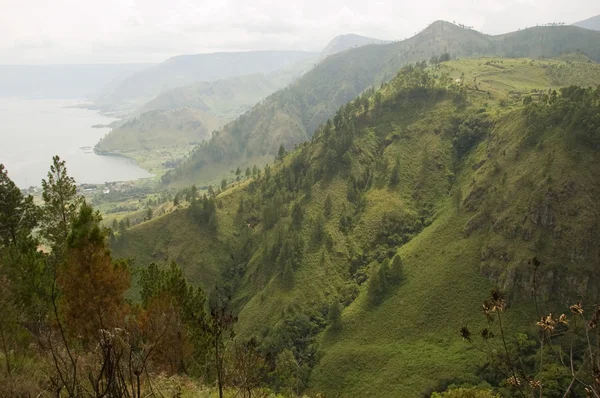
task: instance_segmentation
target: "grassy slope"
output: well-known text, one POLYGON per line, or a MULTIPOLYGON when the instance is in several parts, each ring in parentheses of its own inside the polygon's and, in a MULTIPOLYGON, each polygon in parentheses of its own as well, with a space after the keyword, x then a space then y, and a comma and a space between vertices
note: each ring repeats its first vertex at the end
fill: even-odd
POLYGON ((250 113, 241 117, 218 132, 207 145, 201 148, 175 172, 174 179, 177 183, 187 184, 220 178, 219 174, 233 167, 264 163, 265 159, 270 159, 282 143, 289 148, 308 139, 317 126, 327 120, 338 108, 367 88, 390 78, 399 67, 408 63, 429 59, 433 56, 448 52, 454 57, 472 57, 484 55, 509 56, 555 57, 565 51, 580 49, 596 61, 600 60, 600 33, 574 27, 540 27, 498 36, 487 36, 471 30, 466 30, 447 22, 437 21, 411 39, 384 45, 374 45, 357 48, 329 57, 292 85, 270 96, 261 104, 254 107, 250 113))
MULTIPOLYGON (((256 249, 247 266, 237 297, 241 309, 238 331, 241 338, 272 328, 286 314, 321 308, 341 296, 351 282, 348 272, 350 247, 370 251, 383 213, 396 213, 409 222, 425 209, 433 223, 399 249, 405 264, 406 282, 393 291, 378 307, 366 302, 364 283, 356 300, 343 310, 343 330, 337 334, 326 330, 320 337, 322 358, 310 377, 313 388, 333 396, 415 396, 441 379, 469 378, 478 354, 469 351, 458 336, 458 329, 466 323, 475 331, 482 320, 477 308, 491 286, 497 284, 512 288, 514 294, 527 289, 524 261, 536 254, 548 264, 543 277, 547 292, 577 294, 577 289, 594 289, 593 268, 599 254, 590 249, 599 237, 593 223, 599 218, 596 202, 600 189, 597 177, 598 153, 569 143, 568 132, 549 130, 533 145, 526 144, 519 98, 507 91, 531 92, 531 88, 547 89, 554 86, 546 61, 481 59, 448 62, 432 72, 462 76, 469 88, 471 107, 485 107, 496 122, 492 132, 454 169, 450 137, 443 131, 451 118, 464 112, 449 100, 432 102, 375 116, 372 112, 358 129, 361 133, 352 150, 352 173, 373 164, 382 152, 390 167, 398 157, 401 165, 400 182, 394 190, 385 186, 389 173, 376 175, 372 186, 365 194, 367 204, 349 235, 339 232, 338 221, 343 208, 351 208, 346 196, 346 182, 336 176, 331 182, 319 181, 304 208, 309 219, 321 211, 327 193, 332 197, 334 214, 325 226, 334 238, 333 250, 324 252, 310 243, 311 223, 305 220, 302 233, 307 244, 301 267, 294 273, 294 289, 284 289, 276 273, 264 264, 261 252, 262 226, 255 227, 256 249), (553 226, 533 223, 541 205, 549 204, 554 218, 553 226), (459 185, 463 194, 462 208, 457 212, 450 198, 459 185), (578 271, 566 285, 560 277, 565 268, 578 271), (485 65, 487 61, 499 62, 503 69, 485 65), (479 91, 474 89, 474 76, 480 84, 479 91)), ((151 259, 178 258, 193 281, 206 287, 220 269, 232 263, 224 253, 228 244, 237 234, 232 221, 242 195, 246 195, 247 183, 222 193, 218 234, 212 235, 191 223, 181 211, 138 226, 128 233, 132 242, 114 250, 117 255, 137 255, 142 265, 151 259), (207 267, 197 267, 199 260, 207 267)), ((569 80, 595 83, 598 67, 576 66, 562 72, 569 80)), ((314 163, 323 155, 319 139, 308 146, 314 163)), ((381 90, 385 97, 394 96, 394 83, 381 90)))
POLYGON ((118 86, 103 94, 95 103, 99 106, 113 107, 123 103, 137 107, 164 91, 202 81, 210 81, 258 73, 269 73, 311 57, 316 54, 306 52, 294 51, 256 51, 252 52, 220 53, 185 55, 173 57, 161 63, 134 74, 121 82, 118 86))
POLYGON ((143 150, 158 149, 176 146, 188 146, 194 143, 198 143, 209 137, 213 130, 219 127, 221 121, 213 115, 200 110, 188 108, 183 108, 167 111, 151 111, 129 121, 119 127, 112 130, 95 146, 97 150, 110 152, 125 153, 143 150))

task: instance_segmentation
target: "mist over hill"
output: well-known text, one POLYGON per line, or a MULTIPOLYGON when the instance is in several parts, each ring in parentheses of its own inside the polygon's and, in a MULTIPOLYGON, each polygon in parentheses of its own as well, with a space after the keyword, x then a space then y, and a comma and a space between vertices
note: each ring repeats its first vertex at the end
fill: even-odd
POLYGON ((124 80, 117 86, 103 93, 96 101, 97 106, 114 107, 121 105, 137 107, 164 91, 198 82, 211 81, 258 73, 269 73, 316 55, 314 53, 298 51, 250 51, 248 52, 214 53, 210 54, 182 55, 171 58, 160 64, 141 71, 124 80))
POLYGON ((329 42, 321 52, 320 55, 321 58, 326 58, 327 56, 335 54, 346 50, 351 48, 360 47, 365 45, 374 44, 385 44, 390 42, 390 41, 371 38, 355 34, 344 34, 336 37, 329 42))
POLYGON ((216 133, 207 144, 197 148, 194 154, 176 170, 165 177, 166 182, 181 181, 192 182, 215 179, 222 172, 238 165, 242 166, 255 163, 262 164, 273 156, 281 145, 289 148, 310 138, 312 132, 334 114, 339 107, 372 85, 378 85, 390 79, 400 67, 410 62, 429 61, 435 63, 443 53, 453 58, 489 55, 512 57, 550 57, 557 56, 566 51, 581 50, 594 61, 600 60, 600 33, 572 26, 537 27, 497 36, 490 36, 443 21, 437 21, 413 37, 403 41, 380 45, 359 47, 328 57, 294 83, 270 96, 263 102, 216 133))
POLYGON ((153 66, 152 64, 98 64, 96 65, 0 65, 0 96, 7 97, 34 98, 53 98, 87 100, 93 100, 109 87, 115 86, 131 75, 153 66))
POLYGON ((573 25, 576 26, 587 29, 594 30, 600 30, 600 15, 599 15, 592 17, 585 20, 574 23, 573 25))

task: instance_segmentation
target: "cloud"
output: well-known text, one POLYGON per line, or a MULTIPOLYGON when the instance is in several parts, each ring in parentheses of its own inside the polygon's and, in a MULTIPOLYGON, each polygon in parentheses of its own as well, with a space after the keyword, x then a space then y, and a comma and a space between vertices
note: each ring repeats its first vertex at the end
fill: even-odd
POLYGON ((221 0, 217 1, 171 0, 53 0, 1 0, 3 11, 0 15, 0 63, 158 62, 170 56, 185 53, 242 50, 297 49, 318 51, 334 36, 347 33, 355 33, 382 39, 402 39, 413 35, 435 20, 442 19, 473 26, 487 33, 496 34, 547 22, 562 22, 571 23, 600 13, 600 4, 595 0, 471 0, 431 0, 420 2, 401 0, 327 0, 282 1, 268 0, 221 0))

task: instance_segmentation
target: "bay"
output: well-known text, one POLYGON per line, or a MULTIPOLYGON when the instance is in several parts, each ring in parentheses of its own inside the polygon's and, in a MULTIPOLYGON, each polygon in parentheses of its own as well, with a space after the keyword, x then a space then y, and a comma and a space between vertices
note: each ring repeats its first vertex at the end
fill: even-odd
POLYGON ((92 128, 93 125, 105 125, 111 123, 114 119, 91 110, 72 107, 79 102, 53 99, 32 99, 0 98, 0 163, 4 164, 11 179, 20 187, 41 186, 41 179, 46 177, 54 155, 58 155, 65 160, 69 174, 79 183, 100 183, 116 181, 128 181, 152 176, 149 172, 141 168, 133 161, 124 157, 96 155, 93 151, 93 147, 111 129, 107 128, 92 128))

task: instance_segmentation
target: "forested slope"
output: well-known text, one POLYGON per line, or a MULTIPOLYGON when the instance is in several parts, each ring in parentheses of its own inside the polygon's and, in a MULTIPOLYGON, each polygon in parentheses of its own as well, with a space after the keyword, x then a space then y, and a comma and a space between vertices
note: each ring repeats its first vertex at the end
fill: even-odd
POLYGON ((600 60, 600 33, 575 27, 543 27, 527 29, 502 36, 489 36, 442 21, 437 21, 409 40, 382 45, 371 45, 349 50, 327 58, 293 84, 270 96, 251 110, 223 128, 208 142, 198 147, 193 155, 177 169, 165 176, 164 183, 180 185, 212 181, 231 168, 269 162, 282 144, 289 149, 309 138, 315 129, 333 115, 339 107, 373 85, 378 86, 395 74, 398 68, 410 62, 427 61, 434 63, 447 59, 488 55, 515 57, 519 56, 552 57, 567 51, 581 50, 593 60, 600 60))
POLYGON ((142 268, 150 261, 178 260, 192 280, 209 290, 215 279, 231 293, 238 311, 237 338, 257 337, 262 351, 277 364, 288 358, 295 363, 291 384, 335 396, 416 396, 451 383, 477 384, 483 379, 493 385, 500 383, 478 351, 469 349, 458 333, 464 324, 476 330, 486 323, 478 311, 490 288, 497 286, 505 290, 512 310, 506 321, 517 321, 533 311, 529 299, 533 271, 527 260, 536 255, 543 264, 535 275, 540 295, 551 309, 585 297, 593 302, 600 297, 597 269, 600 253, 597 247, 600 185, 598 169, 600 141, 599 89, 571 87, 556 91, 556 75, 563 84, 595 85, 598 74, 598 64, 515 59, 488 58, 447 62, 424 69, 422 64, 402 69, 390 82, 349 102, 292 153, 282 155, 278 161, 215 196, 202 199, 202 205, 186 190, 191 205, 125 232, 114 248, 116 254, 139 257, 142 268))

